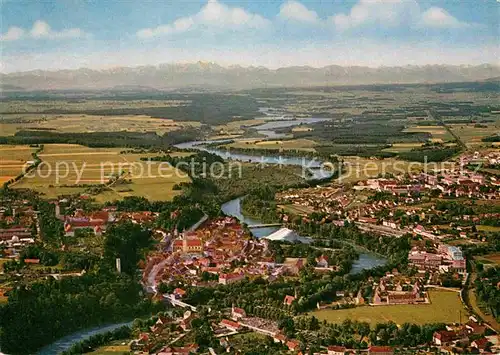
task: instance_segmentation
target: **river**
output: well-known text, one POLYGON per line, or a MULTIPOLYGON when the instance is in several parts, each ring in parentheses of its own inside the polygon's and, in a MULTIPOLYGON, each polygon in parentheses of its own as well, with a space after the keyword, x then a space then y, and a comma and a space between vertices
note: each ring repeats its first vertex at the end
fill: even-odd
MULTIPOLYGON (((355 274, 362 271, 364 269, 369 269, 384 265, 387 261, 387 259, 378 254, 372 253, 363 248, 357 248, 360 250, 359 257, 353 264, 350 274, 355 274)), ((221 210, 226 214, 238 218, 243 223, 250 225, 262 224, 263 222, 257 219, 245 216, 242 212, 241 207, 241 202, 242 196, 225 203, 221 206, 221 210)), ((259 238, 264 237, 274 232, 280 228, 278 227, 268 227, 264 228, 250 228, 255 237, 259 238)))
MULTIPOLYGON (((233 152, 226 149, 220 148, 208 147, 207 144, 214 143, 221 143, 228 142, 228 140, 205 140, 203 141, 192 141, 176 144, 175 147, 179 149, 195 149, 208 152, 219 156, 227 160, 234 160, 246 162, 288 165, 295 165, 307 168, 312 175, 309 179, 321 179, 331 176, 331 171, 327 169, 320 169, 323 166, 322 161, 312 158, 299 157, 271 156, 233 152)), ((291 127, 304 124, 326 121, 331 120, 327 118, 310 118, 283 120, 283 117, 274 117, 268 116, 265 120, 270 120, 261 125, 252 127, 259 133, 264 135, 268 138, 281 138, 280 133, 276 133, 274 129, 286 127, 291 127)))
POLYGON ((84 340, 92 336, 101 333, 105 333, 114 330, 123 326, 131 326, 133 322, 125 322, 121 323, 113 324, 98 327, 81 331, 64 337, 49 345, 41 349, 37 354, 40 355, 53 355, 58 354, 69 349, 72 345, 76 343, 84 340))

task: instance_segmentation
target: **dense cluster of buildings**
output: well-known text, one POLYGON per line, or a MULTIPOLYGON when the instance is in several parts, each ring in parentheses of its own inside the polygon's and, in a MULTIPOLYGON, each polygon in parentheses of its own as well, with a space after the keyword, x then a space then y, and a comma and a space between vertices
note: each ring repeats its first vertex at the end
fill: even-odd
POLYGON ((413 265, 420 270, 430 271, 451 272, 462 274, 466 272, 466 259, 463 255, 462 251, 460 247, 439 243, 436 252, 429 252, 425 250, 420 250, 416 247, 411 250, 408 255, 408 260, 410 265, 413 265))
POLYGON ((80 231, 86 231, 98 236, 105 232, 106 229, 109 224, 125 220, 129 220, 134 223, 143 224, 150 224, 155 221, 159 214, 155 212, 147 211, 125 212, 118 212, 114 206, 109 206, 97 211, 87 212, 81 209, 76 209, 72 214, 66 215, 61 212, 61 205, 68 203, 67 199, 62 199, 64 200, 54 202, 55 206, 55 214, 58 219, 64 222, 64 230, 65 236, 73 237, 80 231))
POLYGON ((317 186, 303 189, 290 189, 276 194, 275 198, 279 204, 292 204, 302 209, 306 208, 307 210, 314 211, 319 211, 331 214, 342 210, 352 201, 351 197, 345 194, 340 186, 317 186))
POLYGON ((14 256, 20 248, 26 245, 34 243, 39 231, 37 213, 28 201, 11 201, 8 205, 0 206, 0 245, 5 246, 5 253, 9 256, 14 256))
POLYGON ((475 354, 479 353, 484 354, 498 354, 500 351, 500 342, 497 335, 488 335, 488 329, 486 325, 478 322, 474 317, 470 317, 468 322, 463 325, 453 326, 447 326, 445 330, 438 331, 433 334, 433 341, 434 345, 439 346, 442 353, 450 353, 475 354))
POLYGON ((167 283, 177 281, 190 285, 198 285, 219 283, 225 285, 240 281, 247 277, 262 277, 271 281, 283 275, 296 275, 304 265, 302 258, 293 263, 283 264, 275 263, 268 248, 268 241, 264 239, 252 239, 236 218, 226 217, 206 222, 196 231, 166 233, 157 252, 149 255, 143 274, 143 280, 148 286, 153 286, 163 282, 167 283))
POLYGON ((372 305, 383 305, 406 304, 422 304, 429 303, 429 300, 423 286, 417 281, 412 284, 410 281, 397 280, 392 274, 391 277, 383 277, 375 287, 372 299, 372 305))

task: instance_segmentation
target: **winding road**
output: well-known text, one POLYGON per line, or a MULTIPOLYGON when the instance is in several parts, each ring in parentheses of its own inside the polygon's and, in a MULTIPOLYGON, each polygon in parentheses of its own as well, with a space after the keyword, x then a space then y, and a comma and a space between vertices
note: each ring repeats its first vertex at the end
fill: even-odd
POLYGON ((500 333, 500 323, 491 315, 485 314, 479 306, 476 294, 475 293, 474 283, 477 278, 476 268, 474 260, 471 264, 472 266, 472 272, 471 272, 464 291, 467 293, 467 297, 465 298, 466 304, 469 307, 491 328, 500 333))

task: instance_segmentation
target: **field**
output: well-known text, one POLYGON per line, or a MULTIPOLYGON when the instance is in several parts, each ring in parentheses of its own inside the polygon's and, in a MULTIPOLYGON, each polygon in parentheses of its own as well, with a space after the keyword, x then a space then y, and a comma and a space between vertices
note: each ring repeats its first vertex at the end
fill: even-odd
POLYGON ((238 120, 227 123, 223 125, 214 126, 214 130, 220 134, 227 135, 239 135, 244 133, 244 128, 247 127, 256 126, 265 123, 265 120, 256 118, 258 119, 244 120, 238 120))
POLYGON ((476 225, 476 227, 478 231, 489 232, 500 232, 500 227, 491 226, 483 225, 476 225))
POLYGON ((346 319, 369 322, 372 326, 378 323, 392 321, 399 325, 406 322, 419 324, 443 322, 448 323, 459 322, 460 318, 460 311, 462 323, 467 319, 467 313, 462 304, 458 293, 451 291, 431 290, 429 293, 432 304, 420 305, 402 305, 380 306, 363 306, 350 309, 336 310, 323 310, 315 311, 311 313, 320 320, 326 320, 333 323, 340 323, 346 319))
POLYGON ((440 126, 425 126, 421 125, 423 126, 414 126, 406 129, 405 132, 412 133, 430 133, 432 136, 432 140, 436 142, 442 142, 453 139, 453 137, 444 127, 440 126))
POLYGON ((456 124, 450 125, 451 130, 468 146, 475 146, 485 144, 482 142, 482 138, 490 136, 500 131, 500 121, 496 121, 495 123, 490 123, 485 127, 477 127, 473 124, 456 124))
POLYGON ((384 149, 381 151, 388 152, 397 153, 411 151, 412 149, 421 147, 424 144, 420 143, 396 143, 392 145, 392 147, 384 149))
POLYGON ((0 112, 4 113, 47 113, 47 110, 59 110, 76 111, 102 109, 129 109, 147 107, 176 107, 188 105, 190 100, 137 100, 133 99, 125 100, 118 100, 96 99, 87 98, 80 100, 38 100, 34 101, 24 100, 13 100, 5 101, 0 103, 0 112))
POLYGON ((282 209, 287 213, 289 213, 293 215, 307 215, 315 211, 314 210, 313 208, 308 206, 302 206, 295 204, 287 204, 285 205, 280 205, 276 206, 280 209, 282 209))
POLYGON ((153 131, 161 135, 168 132, 184 128, 190 126, 199 126, 199 123, 174 121, 170 119, 154 118, 144 115, 104 116, 80 114, 66 114, 62 115, 48 114, 12 114, 4 115, 0 120, 0 129, 1 135, 12 135, 21 130, 39 130, 62 133, 113 132, 119 131, 140 132, 149 132, 153 131))
POLYGON ((282 150, 294 150, 311 151, 311 152, 315 151, 314 147, 317 143, 313 141, 308 139, 278 140, 262 140, 248 139, 246 140, 240 140, 227 145, 225 147, 244 149, 259 149, 282 150))
POLYGON ((112 354, 112 355, 125 354, 123 353, 129 354, 130 352, 130 347, 127 345, 111 345, 107 346, 103 346, 92 352, 89 354, 98 355, 105 355, 112 354))
POLYGON ((492 253, 494 254, 483 255, 485 256, 480 256, 476 257, 476 259, 490 263, 500 265, 500 253, 492 253))
POLYGON ((83 193, 89 185, 109 184, 107 189, 94 197, 100 202, 110 201, 128 196, 143 196, 152 200, 169 200, 179 192, 172 189, 176 183, 190 180, 185 174, 163 163, 160 170, 160 164, 156 162, 149 163, 140 161, 141 157, 153 156, 158 154, 141 154, 127 153, 121 154, 122 148, 91 148, 78 145, 62 144, 48 144, 39 155, 42 162, 36 172, 22 179, 11 187, 18 188, 30 188, 42 193, 49 198, 67 194, 83 193), (121 179, 116 182, 108 184, 110 178, 120 175, 121 179))
POLYGON ((1 184, 8 180, 21 174, 26 162, 32 160, 32 153, 36 151, 36 149, 25 145, 21 146, 4 145, 0 145, 0 184, 1 184))

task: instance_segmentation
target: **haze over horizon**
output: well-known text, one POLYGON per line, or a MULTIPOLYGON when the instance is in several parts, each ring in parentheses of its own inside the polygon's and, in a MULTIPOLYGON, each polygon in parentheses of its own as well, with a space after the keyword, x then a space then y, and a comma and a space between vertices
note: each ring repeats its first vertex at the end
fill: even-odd
POLYGON ((449 0, 351 0, 343 2, 331 2, 283 0, 266 2, 250 2, 238 0, 195 0, 187 2, 171 1, 124 2, 117 0, 109 0, 104 4, 91 1, 59 0, 36 2, 28 0, 13 1, 3 0, 2 5, 0 71, 4 73, 34 70, 52 70, 85 68, 102 69, 176 63, 214 62, 220 65, 262 66, 272 69, 293 66, 323 67, 330 65, 379 67, 438 64, 458 65, 499 64, 499 18, 500 4, 494 0, 460 2, 449 0))

